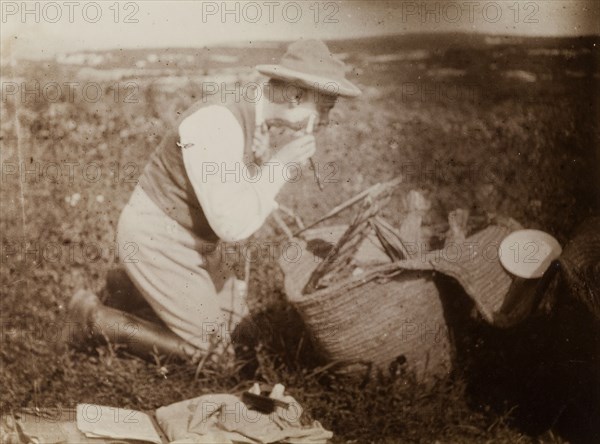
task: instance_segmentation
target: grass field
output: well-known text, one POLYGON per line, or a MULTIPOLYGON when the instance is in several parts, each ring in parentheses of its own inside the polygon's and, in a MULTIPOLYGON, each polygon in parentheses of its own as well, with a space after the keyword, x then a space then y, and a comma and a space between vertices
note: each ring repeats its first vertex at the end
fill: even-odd
MULTIPOLYGON (((224 56, 211 61, 205 50, 117 51, 98 66, 59 63, 23 62, 3 67, 3 82, 14 82, 16 93, 3 89, 1 123, 2 189, 0 230, 2 234, 0 407, 4 412, 23 407, 70 407, 79 402, 92 402, 131 408, 150 409, 205 393, 242 390, 251 385, 226 364, 208 365, 195 377, 196 367, 170 362, 147 363, 103 344, 76 351, 66 346, 58 334, 68 321, 65 306, 73 291, 84 286, 100 293, 107 271, 115 266, 115 228, 120 214, 146 161, 180 111, 202 97, 204 74, 214 81, 253 78, 247 68, 283 53, 284 46, 211 50, 224 56), (102 87, 98 100, 83 100, 83 87, 89 82, 102 87), (63 85, 61 99, 53 97, 50 82, 63 85), (23 81, 32 89, 38 81, 39 92, 23 96, 23 81), (65 82, 78 82, 71 98, 66 93, 65 82)), ((503 39, 447 34, 330 42, 330 47, 354 68, 349 74, 364 92, 356 101, 341 101, 332 114, 332 126, 318 137, 317 163, 333 162, 324 193, 318 190, 308 169, 282 192, 279 200, 309 222, 370 185, 403 174, 405 181, 383 214, 397 226, 405 213, 401 197, 410 189, 421 189, 433 201, 429 224, 443 223, 453 208, 469 208, 475 222, 495 213, 511 217, 528 227, 547 230, 564 245, 575 226, 598 208, 598 144, 599 38, 503 39)), ((269 322, 259 352, 260 366, 254 379, 271 383, 283 382, 313 417, 335 432, 335 442, 373 443, 398 442, 589 442, 598 431, 598 397, 597 354, 585 341, 594 331, 576 307, 567 307, 562 314, 542 315, 508 331, 495 331, 465 309, 464 323, 458 326, 461 351, 453 376, 430 387, 418 386, 410 376, 380 376, 357 382, 304 362, 310 351, 296 328, 299 316, 285 303, 281 272, 273 261, 262 261, 253 265, 249 305, 269 322), (556 356, 557 343, 566 347, 556 356)), ((256 235, 259 240, 281 235, 275 225, 269 222, 256 235)))

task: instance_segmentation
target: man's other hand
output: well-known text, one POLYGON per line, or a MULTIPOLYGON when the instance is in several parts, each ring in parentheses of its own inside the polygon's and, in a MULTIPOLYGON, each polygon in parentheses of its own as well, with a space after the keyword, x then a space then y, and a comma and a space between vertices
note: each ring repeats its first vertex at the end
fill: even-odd
POLYGON ((275 160, 284 164, 293 163, 298 163, 303 164, 312 156, 313 156, 316 150, 315 137, 311 134, 307 134, 293 140, 285 145, 273 156, 275 160))

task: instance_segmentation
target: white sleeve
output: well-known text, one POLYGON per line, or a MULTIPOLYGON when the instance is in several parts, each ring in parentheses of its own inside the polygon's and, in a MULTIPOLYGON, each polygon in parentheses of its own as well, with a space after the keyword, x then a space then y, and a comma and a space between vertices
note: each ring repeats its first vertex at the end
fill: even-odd
POLYGON ((229 242, 239 241, 248 237, 258 229, 273 210, 277 208, 275 197, 285 182, 283 165, 274 163, 265 164, 255 176, 251 177, 243 161, 244 147, 244 137, 242 128, 231 111, 222 106, 215 105, 202 108, 182 121, 178 129, 185 168, 199 202, 211 227, 220 239, 229 242))

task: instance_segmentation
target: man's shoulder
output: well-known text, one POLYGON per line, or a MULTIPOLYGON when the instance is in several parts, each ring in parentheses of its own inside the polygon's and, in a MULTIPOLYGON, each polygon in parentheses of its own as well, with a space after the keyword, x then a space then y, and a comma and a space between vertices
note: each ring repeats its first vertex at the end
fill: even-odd
POLYGON ((233 124, 234 119, 243 130, 253 130, 255 123, 255 104, 242 100, 236 100, 226 97, 222 100, 217 100, 215 96, 202 99, 191 105, 182 115, 178 120, 177 127, 179 128, 184 121, 190 123, 201 124, 202 121, 208 121, 213 123, 219 120, 233 124))
POLYGON ((250 106, 244 100, 237 100, 233 97, 226 96, 221 98, 220 96, 214 95, 205 97, 195 102, 187 108, 183 115, 185 117, 198 111, 205 109, 217 110, 217 108, 229 110, 231 113, 236 114, 236 112, 245 112, 250 106))
POLYGON ((177 128, 181 130, 182 127, 189 126, 196 126, 203 125, 213 127, 216 125, 231 125, 236 123, 237 121, 234 114, 231 109, 223 104, 213 103, 206 103, 201 101, 196 103, 186 110, 178 120, 177 124, 177 128))

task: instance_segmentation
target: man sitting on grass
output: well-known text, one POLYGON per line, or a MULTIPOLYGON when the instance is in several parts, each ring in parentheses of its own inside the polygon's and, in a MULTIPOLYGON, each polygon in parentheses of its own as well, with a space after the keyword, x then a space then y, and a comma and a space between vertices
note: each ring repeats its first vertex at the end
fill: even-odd
MULTIPOLYGON (((327 124, 328 115, 338 96, 351 97, 359 95, 361 91, 344 77, 345 65, 334 58, 323 41, 301 40, 290 45, 279 65, 258 65, 257 70, 271 79, 249 96, 235 102, 236 94, 224 95, 230 102, 215 103, 203 101, 190 108, 182 117, 177 128, 168 134, 152 156, 119 220, 117 236, 121 260, 132 291, 122 291, 128 299, 138 292, 168 328, 164 333, 187 343, 189 353, 209 350, 216 337, 220 337, 247 314, 245 298, 235 280, 225 278, 225 267, 218 246, 220 242, 237 242, 247 238, 260 228, 272 211, 278 207, 275 198, 285 182, 284 170, 290 163, 303 164, 315 153, 315 137, 305 132, 283 146, 269 158, 268 128, 281 126, 297 131, 304 129, 312 118, 318 127, 327 124)), ((102 305, 93 293, 83 290, 76 293, 71 302, 71 310, 80 321, 106 325, 132 320, 120 312, 102 305)), ((135 339, 151 350, 158 340, 143 331, 149 325, 138 322, 135 339)), ((122 279, 106 286, 115 293, 129 284, 122 279)))

